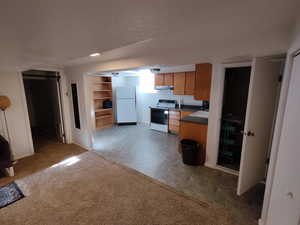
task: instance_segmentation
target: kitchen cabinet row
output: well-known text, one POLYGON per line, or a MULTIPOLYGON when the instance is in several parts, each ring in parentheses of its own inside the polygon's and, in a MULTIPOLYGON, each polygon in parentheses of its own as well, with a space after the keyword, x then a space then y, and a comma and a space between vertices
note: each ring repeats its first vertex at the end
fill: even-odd
POLYGON ((173 95, 193 95, 195 100, 202 100, 209 101, 210 95, 211 84, 212 70, 212 64, 208 63, 201 64, 196 64, 196 71, 183 72, 167 73, 160 73, 155 75, 155 87, 164 86, 169 86, 173 87, 173 95))

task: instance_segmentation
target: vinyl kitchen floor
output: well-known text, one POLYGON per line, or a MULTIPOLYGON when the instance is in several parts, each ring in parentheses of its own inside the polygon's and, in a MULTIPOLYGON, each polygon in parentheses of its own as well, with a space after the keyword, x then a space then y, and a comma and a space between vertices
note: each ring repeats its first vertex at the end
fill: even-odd
POLYGON ((121 164, 134 169, 162 182, 194 198, 211 203, 218 207, 222 207, 228 210, 231 215, 235 219, 237 224, 244 225, 257 224, 260 214, 263 199, 264 185, 258 185, 244 195, 240 197, 236 195, 237 177, 220 171, 201 166, 195 167, 184 165, 181 160, 181 156, 177 151, 178 141, 176 135, 169 134, 151 130, 147 127, 139 125, 137 126, 118 126, 108 129, 97 131, 94 137, 94 150, 103 156, 107 159, 121 164))

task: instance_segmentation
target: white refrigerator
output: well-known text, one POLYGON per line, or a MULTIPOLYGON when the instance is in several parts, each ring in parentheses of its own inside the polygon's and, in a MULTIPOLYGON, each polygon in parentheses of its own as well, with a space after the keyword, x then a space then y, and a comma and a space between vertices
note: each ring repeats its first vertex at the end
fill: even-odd
POLYGON ((116 87, 116 101, 117 119, 117 123, 135 123, 137 122, 136 103, 136 91, 135 87, 116 87))

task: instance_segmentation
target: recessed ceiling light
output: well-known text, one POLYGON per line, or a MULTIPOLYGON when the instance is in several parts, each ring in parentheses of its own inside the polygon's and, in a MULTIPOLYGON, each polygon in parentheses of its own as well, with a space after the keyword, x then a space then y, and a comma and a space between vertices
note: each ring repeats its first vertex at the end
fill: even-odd
POLYGON ((89 55, 92 57, 100 56, 100 53, 93 53, 89 55))

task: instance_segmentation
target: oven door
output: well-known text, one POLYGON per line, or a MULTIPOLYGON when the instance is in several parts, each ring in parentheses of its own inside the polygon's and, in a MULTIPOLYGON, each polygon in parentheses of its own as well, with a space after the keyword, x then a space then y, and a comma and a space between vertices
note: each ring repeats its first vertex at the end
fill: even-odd
POLYGON ((164 125, 168 125, 168 111, 167 109, 151 108, 151 123, 159 124, 164 125))

